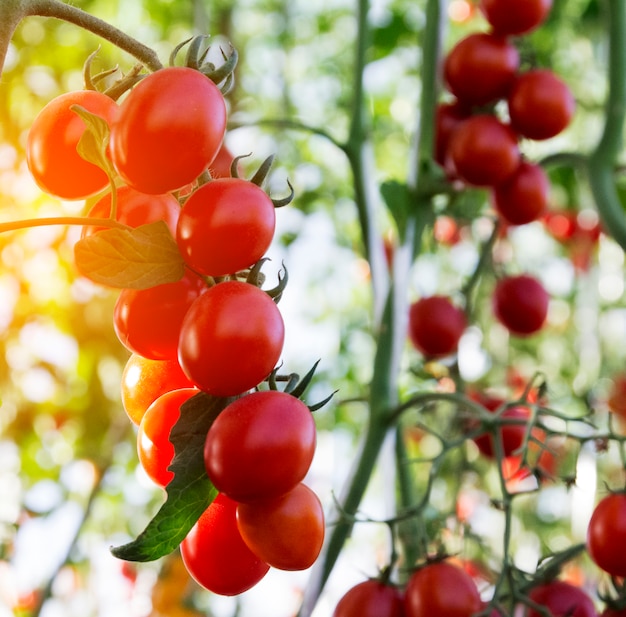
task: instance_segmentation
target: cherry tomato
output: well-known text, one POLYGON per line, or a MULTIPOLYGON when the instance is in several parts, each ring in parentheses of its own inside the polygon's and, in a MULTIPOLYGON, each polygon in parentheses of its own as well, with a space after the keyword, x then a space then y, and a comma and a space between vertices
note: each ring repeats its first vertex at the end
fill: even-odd
POLYGON ((438 615, 449 617, 469 617, 481 609, 482 603, 476 585, 468 573, 460 567, 450 563, 443 561, 426 565, 412 574, 408 580, 405 592, 405 605, 406 617, 431 617, 438 615))
POLYGON ((222 276, 242 270, 256 263, 270 246, 275 228, 275 208, 269 196, 253 182, 235 178, 223 178, 206 183, 195 191, 185 203, 179 217, 176 236, 178 247, 185 261, 198 273, 213 276, 222 276))
POLYGON ((178 341, 184 316, 192 304, 203 292, 206 288, 204 281, 198 276, 188 272, 180 281, 160 285, 142 290, 122 289, 114 307, 114 329, 120 341, 129 351, 153 360, 173 360, 177 358, 178 350, 178 341))
POLYGON ((200 72, 186 67, 168 67, 150 74, 134 87, 120 106, 120 112, 111 129, 111 156, 115 168, 126 183, 143 193, 158 194, 178 189, 192 182, 206 169, 218 152, 224 136, 226 125, 226 110, 223 96, 215 84, 200 72))
POLYGON ((155 400, 148 408, 142 418, 137 435, 137 447, 140 463, 149 477, 159 486, 164 487, 173 479, 174 473, 168 469, 172 462, 175 454, 174 446, 169 439, 171 430, 180 416, 180 406, 190 398, 199 392, 194 388, 184 388, 165 393, 155 400))
POLYGON ((493 296, 493 308, 496 318, 512 333, 518 336, 527 336, 535 333, 543 327, 547 315, 549 300, 549 296, 540 282, 530 275, 523 274, 515 276, 509 276, 501 278, 496 285, 493 296))
POLYGON ((422 298, 411 305, 409 311, 409 337, 415 347, 423 354, 428 357, 442 357, 456 352, 459 341, 467 325, 467 321, 464 313, 459 307, 455 306, 449 298, 444 296, 431 296, 422 298))
POLYGON ((522 225, 539 219, 546 209, 548 203, 549 181, 543 169, 538 165, 523 161, 513 175, 505 182, 496 186, 493 190, 493 200, 494 206, 499 215, 510 225, 522 225))
POLYGON ((324 514, 322 505, 318 497, 309 487, 301 483, 294 488, 281 496, 248 503, 240 503, 237 508, 237 524, 244 541, 253 552, 272 567, 286 571, 304 570, 313 565, 321 550, 324 538, 324 514))
POLYGON ((277 306, 265 292, 253 285, 238 281, 226 281, 213 286, 195 300, 186 314, 180 329, 179 361, 184 371, 199 388, 216 396, 236 396, 258 385, 271 373, 279 359, 284 341, 284 324, 277 306))
POLYGON ((77 151, 77 145, 85 130, 85 124, 81 117, 69 108, 74 105, 78 105, 101 117, 110 124, 114 121, 118 111, 118 105, 109 97, 97 91, 85 90, 62 94, 51 101, 41 110, 33 122, 28 135, 26 147, 27 164, 35 181, 42 190, 51 195, 68 200, 83 199, 104 189, 110 182, 105 172, 97 166, 81 157, 77 151))
POLYGON ((503 37, 499 37, 488 33, 473 33, 461 40, 453 47, 444 60, 443 74, 449 91, 457 97, 464 105, 475 106, 485 105, 498 99, 506 97, 519 67, 520 59, 518 50, 503 37))
POLYGON ((450 164, 459 178, 470 184, 478 186, 493 186, 503 183, 513 175, 520 163, 520 154, 516 135, 509 126, 505 125, 492 115, 486 114, 477 114, 464 121, 451 135, 449 143, 449 160, 446 165, 450 164))
POLYGON ((180 548, 183 561, 189 573, 199 585, 214 593, 227 596, 232 596, 240 594, 256 585, 268 572, 269 566, 256 556, 248 547, 243 540, 237 526, 236 517, 237 503, 223 495, 219 494, 206 510, 181 544, 180 548))
POLYGON ((626 493, 612 493, 605 497, 596 505, 588 525, 587 536, 587 546, 590 557, 596 564, 600 568, 611 575, 617 577, 626 577, 626 564, 624 560, 624 552, 626 548, 626 493))
POLYGON ((362 582, 349 589, 340 599, 331 617, 405 617, 403 594, 397 588, 374 579, 370 579, 362 582))
POLYGON ((480 8, 495 33, 502 35, 518 35, 527 34, 541 25, 547 17, 552 7, 552 0, 481 0, 480 8))
POLYGON ((183 372, 177 360, 152 360, 144 358, 137 354, 131 354, 123 370, 121 381, 121 398, 124 409, 133 423, 138 426, 149 405, 166 392, 183 388, 193 387, 192 383, 183 372))
MULTIPOLYGON (((232 177, 231 171, 231 167, 235 157, 225 144, 223 142, 215 157, 209 165, 209 171, 212 179, 232 177)), ((238 175, 242 175, 240 170, 238 164, 238 175)))
POLYGON ((607 400, 607 404, 610 411, 623 417, 626 418, 626 373, 620 373, 613 376, 611 385, 607 400))
MULTIPOLYGON (((516 424, 503 422, 501 426, 497 431, 502 447, 504 457, 513 455, 523 446, 527 429, 525 423, 516 424)), ((474 440, 480 451, 486 456, 490 458, 494 458, 496 453, 493 434, 485 434, 478 437, 474 440)), ((530 413, 528 408, 521 406, 515 406, 504 410, 500 416, 504 419, 516 419, 527 421, 529 417, 530 413)))
POLYGON ((626 617, 626 608, 621 609, 612 607, 606 607, 600 615, 600 617, 626 617))
MULTIPOLYGON (((545 609, 553 617, 596 617, 595 607, 589 596, 579 588, 564 581, 555 580, 535 587, 530 591, 529 598, 534 602, 545 609)), ((525 617, 542 617, 543 613, 528 607, 525 617)))
MULTIPOLYGON (((122 186, 117 189, 116 220, 133 228, 146 224, 162 220, 167 224, 174 237, 176 233, 176 226, 181 209, 179 203, 172 194, 150 195, 141 193, 130 187, 122 186)), ((109 192, 94 204, 88 213, 88 217, 99 218, 109 218, 111 210, 111 193, 109 192)), ((83 226, 80 238, 88 237, 105 228, 92 226, 83 226)))
POLYGON ((457 101, 449 103, 442 103, 438 105, 436 109, 435 128, 435 145, 434 158, 441 166, 445 166, 450 138, 455 129, 465 120, 471 115, 471 111, 466 107, 457 101))
POLYGON ((208 432, 204 452, 204 460, 209 477, 217 489, 239 502, 246 502, 277 497, 289 491, 302 481, 312 462, 316 443, 316 429, 312 414, 305 404, 290 394, 278 391, 259 391, 241 397, 230 404, 220 413, 208 432))
POLYGON ((556 136, 566 128, 570 123, 575 111, 575 101, 567 85, 549 69, 533 69, 520 74, 515 80, 512 86, 507 100, 511 125, 514 130, 524 137, 535 140, 544 140, 556 136))

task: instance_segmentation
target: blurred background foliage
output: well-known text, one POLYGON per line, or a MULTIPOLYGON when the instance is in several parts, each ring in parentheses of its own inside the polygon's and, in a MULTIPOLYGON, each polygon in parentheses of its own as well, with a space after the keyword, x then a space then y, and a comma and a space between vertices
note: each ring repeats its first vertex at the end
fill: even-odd
MULTIPOLYGON (((275 575, 252 594, 249 604, 199 595, 174 558, 137 567, 114 560, 107 548, 139 533, 163 498, 137 467, 133 431, 119 403, 119 379, 128 354, 114 335, 111 318, 116 292, 97 287, 77 275, 71 256, 79 229, 51 227, 0 236, 0 343, 3 359, 0 370, 0 615, 247 615, 281 617, 295 613, 307 575, 275 575), (260 605, 261 593, 274 595, 260 605)), ((295 204, 280 212, 277 241, 271 253, 276 269, 284 259, 291 281, 282 303, 288 334, 284 357, 286 370, 304 373, 321 357, 319 372, 308 399, 316 401, 338 388, 336 400, 317 414, 321 444, 312 479, 327 504, 339 488, 366 414, 362 402, 372 367, 371 296, 347 160, 338 145, 346 140, 353 109, 356 9, 354 0, 78 0, 73 4, 114 24, 155 49, 165 63, 174 46, 196 33, 210 34, 213 48, 232 42, 240 54, 235 87, 228 96, 231 126, 226 143, 235 155, 252 153, 241 162, 248 175, 270 154, 277 155, 269 187, 273 195, 286 194, 288 178, 296 190, 295 204)), ((458 365, 464 379, 479 388, 492 387, 510 396, 537 371, 545 373, 552 403, 573 417, 594 409, 600 424, 607 422, 604 399, 613 373, 623 367, 626 332, 623 253, 610 239, 559 241, 539 222, 503 234, 495 248, 495 268, 538 273, 553 296, 548 330, 531 340, 509 340, 490 316, 489 300, 494 278, 486 275, 475 296, 475 323, 464 338, 458 365)), ((129 70, 135 62, 119 50, 70 24, 31 16, 16 31, 0 85, 0 220, 83 213, 89 204, 58 201, 41 194, 29 178, 24 159, 25 138, 31 121, 45 103, 62 92, 83 87, 82 62, 98 48, 94 68, 129 70)), ((585 180, 564 154, 589 152, 600 136, 605 92, 606 32, 599 0, 556 0, 548 23, 520 43, 525 65, 552 66, 569 84, 579 105, 574 123, 563 135, 548 142, 523 145, 527 158, 560 157, 550 168, 553 209, 574 211, 591 228, 597 219, 585 180)), ((376 167, 373 183, 405 178, 410 165, 410 141, 418 122, 424 1, 375 0, 370 10, 371 37, 364 79, 376 167)), ((450 215, 458 237, 454 244, 427 228, 423 251, 413 269, 409 294, 455 293, 471 273, 490 228, 491 210, 485 193, 475 190, 457 201, 437 201, 438 220, 450 215)), ((544 497, 530 497, 518 513, 520 533, 515 543, 521 565, 580 536, 565 487, 553 484, 544 497)), ((330 614, 338 593, 385 562, 386 531, 377 527, 364 545, 359 527, 342 567, 345 575, 330 587, 330 599, 320 605, 320 617, 330 614)), ((463 495, 467 513, 480 513, 476 533, 498 529, 486 495, 497 479, 471 450, 461 461, 477 474, 463 495)), ((465 0, 448 0, 446 48, 468 32, 487 28, 474 6, 465 0)), ((447 367, 425 366, 416 353, 407 349, 402 384, 405 392, 440 387, 447 367)), ((434 505, 445 513, 458 509, 455 460, 449 460, 433 493, 434 505)), ((362 507, 373 518, 392 511, 382 504, 384 480, 362 507)), ((393 243, 395 231, 389 215, 380 206, 381 241, 393 243)), ((424 456, 433 444, 416 432, 416 453, 424 456)), ((602 460, 608 474, 619 454, 611 451, 602 460)), ((561 457, 567 473, 573 473, 578 460, 561 457)), ((487 553, 498 556, 497 535, 487 553)), ((592 501, 595 475, 585 494, 592 501)))

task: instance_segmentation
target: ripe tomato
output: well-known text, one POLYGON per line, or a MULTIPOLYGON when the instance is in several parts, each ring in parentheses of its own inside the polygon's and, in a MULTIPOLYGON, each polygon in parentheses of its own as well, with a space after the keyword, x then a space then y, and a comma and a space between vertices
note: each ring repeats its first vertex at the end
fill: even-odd
MULTIPOLYGON (((122 186, 117 189, 116 220, 131 227, 135 228, 145 224, 163 220, 168 226, 175 237, 177 221, 181 210, 178 202, 172 194, 150 195, 141 193, 130 187, 122 186)), ((96 202, 87 215, 96 218, 109 218, 111 210, 111 193, 109 192, 96 202)), ((83 226, 80 238, 88 237, 105 228, 92 226, 83 226)))
POLYGON ((428 357, 442 357, 456 352, 460 338, 467 325, 465 314, 459 307, 455 306, 449 298, 444 296, 432 296, 422 298, 411 305, 409 311, 409 337, 415 347, 423 354, 428 357))
POLYGON ((512 86, 507 100, 511 125, 514 130, 524 137, 535 140, 544 140, 556 136, 568 126, 574 114, 575 108, 575 101, 567 85, 549 69, 533 69, 520 74, 515 80, 512 86))
POLYGON ((549 300, 549 296, 540 282, 530 275, 523 274, 515 276, 508 276, 500 279, 496 285, 493 296, 493 308, 496 318, 512 333, 519 336, 527 336, 535 333, 542 328, 547 315, 549 300))
POLYGON ((120 112, 111 129, 111 155, 114 166, 126 183, 144 193, 159 194, 178 189, 194 181, 207 167, 215 157, 222 143, 226 126, 226 110, 223 96, 215 84, 200 72, 186 67, 169 67, 157 71, 144 78, 128 95, 120 106, 120 112))
POLYGON ((324 538, 324 514, 322 505, 318 497, 309 487, 301 483, 294 488, 281 496, 248 503, 240 503, 237 508, 237 525, 244 541, 255 554, 272 567, 286 571, 304 570, 313 565, 321 550, 324 538))
POLYGON ((597 566, 612 576, 619 577, 626 577, 626 564, 624 560, 624 552, 626 548, 626 493, 612 493, 602 499, 596 506, 589 522, 587 533, 587 548, 590 556, 597 566))
POLYGON ((493 200, 494 206, 499 215, 510 225, 522 225, 539 219, 546 209, 548 203, 549 181, 543 169, 538 165, 523 161, 510 179, 493 189, 493 200))
POLYGON ((453 47, 444 60, 443 72, 445 81, 450 92, 456 96, 461 103, 470 106, 484 105, 506 96, 518 70, 520 61, 519 54, 515 46, 508 42, 506 38, 486 33, 473 33, 461 40, 453 47))
POLYGON ((111 124, 118 113, 118 105, 109 97, 97 91, 85 90, 62 94, 51 101, 41 110, 31 126, 27 139, 26 150, 27 163, 31 174, 38 185, 45 192, 60 198, 70 200, 83 199, 104 189, 109 183, 106 173, 97 166, 81 157, 78 153, 76 147, 85 130, 84 122, 70 107, 78 104, 90 112, 99 116, 111 124))
MULTIPOLYGON (((234 158, 234 156, 223 142, 215 157, 211 162, 209 166, 209 171, 212 179, 227 178, 231 177, 231 168, 234 158)), ((238 172, 241 171, 238 165, 238 172)))
POLYGON ((608 395, 607 404, 610 411, 622 417, 626 418, 626 373, 621 373, 613 376, 610 390, 608 395))
MULTIPOLYGON (((505 421, 497 431, 501 443, 504 457, 513 456, 524 444, 526 432, 526 426, 524 423, 516 424, 507 424, 505 421)), ((494 440, 494 435, 489 433, 475 438, 475 442, 482 454, 490 458, 494 458, 496 454, 494 440)), ((501 417, 504 419, 517 419, 527 421, 530 414, 528 408, 521 406, 511 407, 502 412, 501 417)))
POLYGON ((152 360, 176 360, 178 352, 178 341, 184 316, 191 305, 203 292, 206 288, 205 282, 198 276, 188 272, 180 281, 160 285, 143 290, 122 289, 114 307, 114 329, 121 343, 130 351, 152 360))
POLYGON ((542 24, 548 16, 552 6, 552 0, 481 0, 480 8, 495 33, 502 35, 518 35, 527 34, 542 24))
POLYGON ((215 396, 236 396, 258 385, 271 373, 279 359, 284 341, 284 324, 277 306, 265 292, 253 285, 238 281, 226 281, 213 286, 195 300, 186 314, 180 329, 179 361, 184 371, 199 388, 215 396))
POLYGON ((450 138, 455 129, 465 120, 470 116, 471 112, 469 109, 457 101, 449 103, 442 103, 438 105, 436 109, 435 126, 435 139, 434 158, 441 166, 445 166, 450 138))
POLYGON ((405 605, 406 617, 431 617, 438 615, 449 617, 469 617, 481 609, 482 604, 478 590, 474 582, 468 573, 460 567, 447 562, 443 561, 426 565, 412 574, 408 580, 405 592, 405 605))
POLYGON ((600 615, 600 617, 626 617, 626 608, 622 608, 622 609, 610 607, 606 607, 600 615))
POLYGON ((454 171, 461 179, 470 184, 478 186, 493 186, 503 183, 513 175, 520 163, 520 154, 516 135, 509 126, 505 125, 494 116, 487 114, 477 114, 464 121, 451 135, 449 143, 449 160, 446 165, 451 164, 454 171))
POLYGON ((316 443, 316 429, 312 414, 306 405, 295 397, 281 391, 259 391, 241 397, 230 404, 220 413, 208 432, 204 450, 204 460, 209 477, 219 491, 240 502, 249 502, 277 497, 291 490, 303 480, 312 462, 316 443))
POLYGON ((185 203, 179 217, 176 235, 177 244, 184 259, 196 272, 211 276, 224 276, 244 269, 256 263, 270 246, 275 228, 275 208, 269 196, 257 185, 247 180, 232 178, 223 178, 206 183, 194 192, 185 203))
POLYGON ((137 354, 131 354, 123 370, 121 381, 121 396, 122 404, 127 414, 133 423, 138 426, 149 405, 166 392, 174 390, 193 387, 192 383, 183 372, 177 360, 152 360, 144 358, 137 354))
POLYGON ((236 516, 237 503, 223 495, 219 494, 203 514, 180 545, 182 559, 189 573, 198 584, 214 593, 227 596, 234 596, 246 591, 258 583, 270 568, 250 550, 243 540, 237 527, 236 516))
MULTIPOLYGON (((534 602, 545 609, 553 617, 596 617, 595 607, 589 596, 579 588, 564 581, 555 580, 535 587, 530 591, 529 598, 534 602)), ((542 617, 543 613, 528 607, 525 617, 542 617)))
POLYGON ((142 418, 137 435, 137 449, 140 462, 149 477, 159 486, 164 487, 173 479, 174 473, 168 469, 172 462, 175 454, 174 446, 169 439, 171 430, 180 416, 180 406, 190 398, 199 392, 194 388, 184 388, 165 393, 155 400, 148 408, 142 418))
POLYGON ((405 617, 403 594, 397 588, 374 579, 370 579, 362 582, 349 589, 340 599, 331 617, 405 617))

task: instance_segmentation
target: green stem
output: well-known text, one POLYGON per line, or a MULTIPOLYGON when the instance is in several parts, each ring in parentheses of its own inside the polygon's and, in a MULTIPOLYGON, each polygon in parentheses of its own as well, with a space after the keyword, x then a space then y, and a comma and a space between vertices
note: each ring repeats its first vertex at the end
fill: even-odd
POLYGON ((61 225, 75 225, 125 229, 127 230, 132 228, 124 224, 110 218, 71 217, 45 217, 43 218, 18 220, 0 223, 0 233, 15 231, 24 229, 44 226, 61 225))
POLYGON ((608 72, 607 76, 609 91, 606 103, 604 131, 598 144, 588 161, 588 169, 590 186, 605 230, 626 250, 626 217, 616 189, 614 170, 616 159, 621 149, 624 120, 626 113, 626 2, 622 0, 606 0, 609 43, 608 72))

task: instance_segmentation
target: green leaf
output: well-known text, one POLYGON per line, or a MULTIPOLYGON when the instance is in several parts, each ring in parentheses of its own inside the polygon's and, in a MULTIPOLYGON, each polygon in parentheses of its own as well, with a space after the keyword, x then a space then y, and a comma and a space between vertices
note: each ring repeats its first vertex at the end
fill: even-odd
POLYGON ((158 559, 173 552, 187 535, 200 516, 212 502, 217 493, 206 473, 203 453, 207 432, 217 416, 232 399, 216 398, 204 393, 199 393, 181 405, 181 416, 171 431, 170 440, 174 446, 176 455, 169 469, 175 473, 174 477, 166 487, 167 499, 145 529, 134 541, 111 549, 113 555, 123 560, 144 562, 158 559))
POLYGON ((158 285, 177 281, 182 278, 185 268, 182 257, 168 227, 164 221, 158 221, 132 229, 113 228, 100 231, 77 242, 74 249, 76 265, 81 274, 99 284, 120 288, 144 289, 158 285))
POLYGON ((82 135, 77 145, 77 151, 81 157, 103 169, 109 178, 112 178, 115 174, 110 160, 107 155, 107 148, 109 141, 110 133, 110 129, 106 121, 101 117, 90 112, 80 105, 74 105, 70 108, 83 119, 87 128, 82 135))
POLYGON ((406 185, 395 180, 383 182, 380 188, 382 196, 396 224, 400 239, 404 239, 406 231, 406 227, 410 208, 410 201, 408 188, 406 185))

